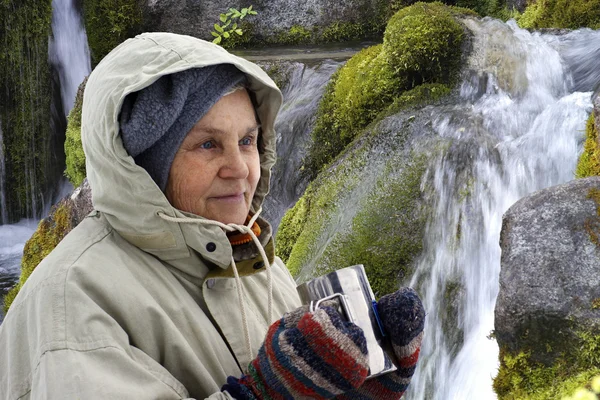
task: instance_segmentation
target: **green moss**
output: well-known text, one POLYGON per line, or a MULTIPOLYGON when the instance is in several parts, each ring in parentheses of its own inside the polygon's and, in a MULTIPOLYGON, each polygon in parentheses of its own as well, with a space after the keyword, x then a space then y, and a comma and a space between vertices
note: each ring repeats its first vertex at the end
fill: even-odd
POLYGON ((409 107, 418 106, 425 104, 429 104, 434 102, 449 94, 452 90, 448 85, 435 83, 437 84, 423 84, 405 92, 395 99, 391 106, 386 111, 387 114, 392 114, 409 107))
POLYGON ((345 159, 335 168, 324 172, 311 182, 306 190, 295 206, 284 215, 276 236, 277 253, 286 261, 286 265, 293 275, 297 277, 311 271, 314 266, 312 262, 317 254, 322 254, 335 231, 331 232, 326 227, 340 223, 339 207, 352 196, 361 181, 361 172, 366 163, 366 145, 357 150, 346 155, 345 159))
POLYGON ((348 145, 360 131, 372 121, 385 106, 393 101, 394 93, 403 88, 402 79, 394 77, 392 71, 381 52, 382 45, 377 45, 363 50, 350 59, 332 78, 326 89, 318 111, 316 124, 312 133, 314 145, 310 147, 306 170, 314 176, 320 167, 328 163, 348 145))
POLYGON ((594 29, 600 28, 600 0, 537 0, 530 3, 523 14, 518 18, 518 22, 521 27, 529 29, 552 28, 560 28, 575 29, 583 27, 588 27, 594 29))
POLYGON ((421 253, 423 232, 426 220, 426 212, 418 211, 421 200, 420 182, 426 167, 425 158, 420 156, 407 163, 400 166, 392 159, 372 190, 372 195, 366 197, 367 201, 353 219, 350 231, 338 234, 332 241, 323 257, 323 266, 317 270, 319 275, 352 265, 363 264, 374 292, 383 295, 394 292, 405 278, 412 275, 412 265, 415 257, 421 253))
POLYGON ((402 94, 421 84, 450 84, 455 81, 460 62, 463 28, 454 18, 462 12, 439 3, 416 3, 395 14, 389 22, 384 35, 384 43, 363 50, 351 58, 330 80, 320 104, 315 125, 312 134, 313 141, 305 165, 305 173, 312 178, 339 154, 367 125, 375 120, 396 100, 398 107, 422 97, 445 93, 441 86, 429 86, 402 99, 402 94))
POLYGON ((281 222, 277 236, 277 251, 282 253, 291 272, 300 282, 351 265, 360 264, 364 265, 373 289, 381 295, 392 292, 411 274, 415 258, 421 253, 423 233, 428 212, 422 198, 421 189, 422 178, 432 152, 428 149, 427 154, 408 151, 406 141, 410 134, 411 119, 407 118, 402 126, 388 132, 383 122, 367 127, 327 170, 322 171, 311 184, 294 208, 290 209, 281 222))
POLYGON ((83 7, 84 11, 84 18, 87 36, 93 63, 95 65, 109 52, 120 43, 129 38, 141 33, 142 19, 142 14, 138 4, 137 0, 86 0, 83 7))
MULTIPOLYGON (((490 7, 490 4, 503 3, 504 0, 451 0, 447 0, 442 2, 448 5, 456 6, 454 9, 465 15, 478 16, 478 12, 481 16, 490 15, 479 11, 485 8, 493 9, 495 7, 490 7)), ((392 15, 401 9, 419 2, 419 0, 391 0, 388 4, 389 11, 392 11, 392 15)), ((426 3, 439 2, 439 0, 421 0, 420 2, 426 3)))
POLYGON ((253 46, 259 46, 265 44, 255 38, 255 25, 251 22, 245 19, 237 24, 240 30, 242 28, 242 35, 233 34, 227 39, 222 42, 222 47, 229 50, 234 49, 240 49, 247 48, 253 46))
MULTIPOLYGON (((311 190, 307 190, 305 193, 290 210, 288 210, 282 219, 277 235, 276 248, 278 256, 285 262, 287 263, 293 248, 298 238, 304 229, 310 209, 311 190)), ((300 271, 293 270, 291 274, 296 274, 300 271)))
POLYGON ((506 6, 499 8, 490 15, 493 17, 499 19, 506 22, 510 19, 514 19, 517 20, 522 17, 520 16, 522 15, 519 11, 519 10, 512 8, 507 7, 509 6, 506 6))
POLYGON ((326 43, 329 42, 339 42, 356 40, 358 39, 371 38, 377 34, 377 28, 372 25, 364 23, 342 22, 336 21, 323 30, 318 41, 326 43))
POLYGON ((48 39, 51 33, 51 0, 2 0, 0 4, 0 18, 3 22, 2 40, 0 40, 0 89, 3 95, 0 104, 0 115, 6 171, 6 206, 9 212, 9 221, 0 221, 0 223, 8 223, 24 217, 31 218, 37 217, 42 208, 45 193, 51 190, 57 177, 56 168, 62 162, 60 154, 54 154, 51 126, 51 74, 48 58, 48 39))
POLYGON ((277 234, 277 253, 281 252, 282 257, 286 257, 287 267, 294 276, 298 276, 314 254, 319 253, 324 249, 327 241, 321 238, 326 226, 336 213, 340 204, 350 195, 357 184, 358 164, 356 155, 337 170, 321 175, 318 179, 312 182, 296 205, 283 218, 277 234))
POLYGON ((456 6, 470 9, 476 12, 482 16, 492 16, 496 14, 504 5, 504 1, 498 0, 456 0, 456 6))
POLYGON ((294 45, 307 43, 311 42, 312 38, 312 32, 305 28, 299 25, 293 25, 289 30, 280 32, 274 37, 270 39, 273 43, 282 44, 294 45))
POLYGON ((42 220, 39 224, 37 229, 32 236, 26 243, 23 252, 23 257, 21 263, 21 274, 18 284, 10 290, 4 299, 4 311, 7 312, 14 299, 33 271, 39 264, 58 244, 73 227, 73 217, 69 201, 62 201, 53 208, 49 217, 42 220))
POLYGON ((600 374, 600 335, 585 332, 578 335, 577 354, 563 354, 551 367, 532 361, 530 352, 521 352, 517 354, 512 354, 501 349, 500 354, 500 368, 497 376, 494 380, 494 388, 500 400, 510 400, 517 399, 528 400, 559 399, 570 394, 578 388, 586 385, 593 376, 600 374))
POLYGON ((598 133, 595 124, 594 114, 592 113, 587 121, 586 130, 586 138, 583 152, 580 157, 577 165, 575 174, 577 178, 581 178, 593 176, 600 176, 600 151, 598 133))
POLYGON ((600 298, 597 298, 593 299, 591 306, 592 309, 600 309, 600 298))
POLYGON ((84 90, 87 82, 87 77, 79 86, 74 105, 67 119, 68 123, 66 133, 65 147, 66 161, 66 167, 65 174, 74 187, 80 186, 86 176, 85 157, 81 140, 81 116, 84 90))
POLYGON ((416 3, 412 6, 402 9, 391 18, 387 26, 384 36, 384 45, 383 50, 389 64, 397 74, 402 76, 410 82, 412 88, 422 83, 442 83, 449 82, 458 69, 461 56, 461 46, 463 38, 463 28, 455 19, 453 14, 447 6, 437 3, 416 3))

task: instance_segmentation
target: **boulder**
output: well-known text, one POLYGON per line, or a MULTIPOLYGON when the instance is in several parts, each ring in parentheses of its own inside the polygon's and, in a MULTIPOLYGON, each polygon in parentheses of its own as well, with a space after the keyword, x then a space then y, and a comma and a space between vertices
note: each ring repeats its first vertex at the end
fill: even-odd
POLYGON ((146 0, 141 3, 145 30, 166 31, 190 35, 204 39, 212 40, 211 32, 215 23, 219 22, 219 15, 225 12, 231 7, 240 10, 251 5, 259 14, 245 19, 251 26, 251 34, 259 38, 265 38, 280 34, 297 33, 298 29, 302 29, 304 33, 310 34, 314 28, 324 28, 336 23, 341 24, 352 23, 372 25, 375 19, 382 15, 381 2, 377 0, 308 0, 300 2, 293 0, 255 0, 251 1, 229 0, 224 1, 206 0, 146 0), (290 32, 293 26, 297 30, 290 32))
POLYGON ((504 214, 500 243, 502 251, 500 276, 499 281, 500 287, 495 310, 495 335, 501 350, 513 353, 530 353, 531 360, 549 366, 559 357, 576 356, 582 334, 591 332, 597 335, 600 331, 600 275, 597 270, 600 265, 600 177, 590 177, 542 190, 518 201, 504 214))

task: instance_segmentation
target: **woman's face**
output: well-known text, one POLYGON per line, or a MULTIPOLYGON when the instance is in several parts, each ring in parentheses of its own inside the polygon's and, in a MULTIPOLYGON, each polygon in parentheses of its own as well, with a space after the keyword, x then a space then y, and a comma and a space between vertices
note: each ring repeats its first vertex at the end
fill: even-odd
POLYGON ((210 219, 225 223, 243 224, 249 212, 250 207, 260 176, 260 162, 257 144, 258 140, 259 126, 255 116, 254 108, 246 90, 238 90, 221 98, 188 133, 176 154, 169 173, 166 191, 167 198, 174 207, 210 219))

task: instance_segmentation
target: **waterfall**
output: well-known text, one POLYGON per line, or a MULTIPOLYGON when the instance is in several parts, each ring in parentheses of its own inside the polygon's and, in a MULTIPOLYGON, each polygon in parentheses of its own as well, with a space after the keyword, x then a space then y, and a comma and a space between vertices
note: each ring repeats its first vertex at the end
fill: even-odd
MULTIPOLYGON (((52 0, 52 35, 50 39, 48 48, 50 61, 58 73, 60 86, 63 115, 53 116, 64 121, 55 125, 65 127, 64 119, 72 108, 79 84, 91 72, 90 58, 85 31, 79 15, 72 0, 52 0)), ((18 280, 20 260, 26 240, 33 234, 37 222, 30 220, 24 220, 16 224, 10 225, 0 225, 0 305, 5 292, 18 280)), ((2 126, 0 120, 0 222, 5 221, 4 180, 4 158, 2 150, 2 126)), ((35 166, 28 166, 25 174, 30 192, 28 195, 33 199, 36 193, 34 174, 35 166)), ((57 182, 54 193, 59 197, 68 194, 70 185, 63 177, 61 182, 57 182)), ((35 205, 36 201, 28 201, 34 209, 28 210, 27 215, 39 215, 35 205)), ((64 132, 54 132, 57 137, 62 139, 58 145, 63 146, 64 132)), ((43 215, 48 215, 50 204, 45 204, 43 215)), ((35 143, 31 143, 31 151, 35 153, 35 143)), ((0 311, 0 323, 2 318, 0 311)))
POLYGON ((90 75, 91 69, 90 56, 86 34, 81 17, 74 5, 74 0, 52 0, 52 37, 50 38, 49 49, 50 60, 58 72, 60 78, 61 96, 65 117, 73 106, 78 87, 86 76, 90 75))
POLYGON ((495 302, 499 288, 500 253, 499 240, 503 213, 517 200, 537 190, 571 180, 581 151, 586 119, 591 109, 591 85, 600 81, 600 76, 595 67, 600 33, 587 30, 576 31, 563 36, 532 33, 518 28, 513 20, 506 24, 487 18, 481 21, 469 20, 465 21, 475 34, 472 53, 460 89, 459 103, 438 110, 432 122, 437 133, 448 141, 448 149, 431 164, 423 181, 423 189, 432 193, 433 212, 427 224, 423 255, 410 284, 420 293, 427 311, 426 331, 419 364, 406 399, 496 399, 491 382, 498 369, 498 347, 493 338, 495 302), (572 70, 572 66, 585 64, 595 68, 572 70))
POLYGON ((332 74, 344 63, 340 61, 326 60, 312 66, 295 62, 288 65, 284 64, 279 68, 285 68, 288 81, 282 92, 284 100, 275 124, 277 135, 277 152, 278 160, 272 171, 270 195, 266 198, 263 207, 265 216, 272 224, 275 233, 283 216, 288 209, 292 207, 307 187, 309 181, 300 178, 299 172, 308 147, 317 109, 325 88, 332 74))

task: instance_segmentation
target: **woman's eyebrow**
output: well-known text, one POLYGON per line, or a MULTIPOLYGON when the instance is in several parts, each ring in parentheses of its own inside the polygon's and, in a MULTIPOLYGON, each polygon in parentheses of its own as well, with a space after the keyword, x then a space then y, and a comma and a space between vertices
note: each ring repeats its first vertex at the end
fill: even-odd
MULTIPOLYGON (((205 133, 218 135, 226 133, 227 132, 218 128, 200 126, 193 130, 196 130, 205 133)), ((245 134, 248 134, 260 129, 262 125, 258 124, 257 124, 245 130, 245 134)))

